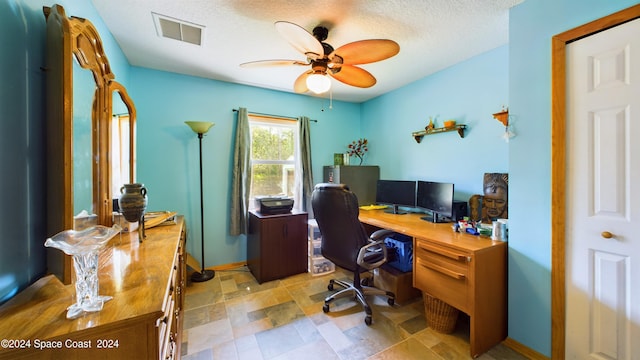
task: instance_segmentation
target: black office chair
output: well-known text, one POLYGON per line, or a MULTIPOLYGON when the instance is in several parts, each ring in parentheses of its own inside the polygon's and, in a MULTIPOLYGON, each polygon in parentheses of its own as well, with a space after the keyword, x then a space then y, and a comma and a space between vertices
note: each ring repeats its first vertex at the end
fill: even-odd
POLYGON ((356 195, 344 184, 322 183, 315 186, 312 196, 312 207, 322 237, 321 244, 322 255, 338 266, 354 273, 353 283, 335 279, 331 279, 328 286, 329 291, 334 291, 334 284, 344 287, 344 289, 326 298, 323 308, 324 313, 329 312, 329 304, 338 297, 350 294, 362 304, 366 313, 365 322, 369 326, 372 322, 372 311, 364 295, 386 295, 388 304, 393 306, 395 299, 394 293, 367 286, 368 282, 362 283, 360 273, 377 268, 387 261, 387 249, 384 243, 384 239, 394 232, 387 230, 378 230, 368 237, 358 218, 359 209, 356 195))

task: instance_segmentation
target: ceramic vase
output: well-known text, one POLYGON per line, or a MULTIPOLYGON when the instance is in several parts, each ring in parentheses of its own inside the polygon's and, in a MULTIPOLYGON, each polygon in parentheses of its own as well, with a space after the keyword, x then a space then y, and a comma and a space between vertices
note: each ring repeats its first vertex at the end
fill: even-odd
POLYGON ((140 221, 144 214, 147 204, 147 196, 146 198, 147 191, 143 184, 140 183, 124 184, 120 189, 121 195, 118 204, 121 212, 127 221, 132 222, 140 221))

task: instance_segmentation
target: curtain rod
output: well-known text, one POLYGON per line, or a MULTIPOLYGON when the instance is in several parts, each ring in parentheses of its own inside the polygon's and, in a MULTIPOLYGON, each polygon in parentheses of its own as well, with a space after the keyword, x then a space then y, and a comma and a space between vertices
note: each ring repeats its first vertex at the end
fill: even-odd
MULTIPOLYGON (((275 115, 263 113, 253 112, 247 112, 250 114, 267 117, 276 118, 283 118, 287 119, 298 120, 297 118, 287 116, 275 115)), ((312 119, 309 120, 312 122, 318 122, 318 120, 312 119)), ((233 112, 238 112, 238 109, 232 109, 233 112)))

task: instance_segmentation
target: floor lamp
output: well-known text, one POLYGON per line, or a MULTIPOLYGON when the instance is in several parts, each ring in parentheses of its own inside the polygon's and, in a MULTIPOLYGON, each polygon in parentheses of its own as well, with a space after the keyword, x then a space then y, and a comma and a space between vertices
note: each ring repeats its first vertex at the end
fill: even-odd
POLYGON ((202 259, 201 272, 194 272, 191 277, 192 282, 204 282, 212 279, 215 275, 214 270, 205 270, 204 236, 204 223, 203 200, 203 191, 202 168, 202 142, 203 134, 207 133, 210 128, 215 124, 211 122, 188 121, 184 122, 198 135, 199 143, 200 165, 200 203, 201 225, 201 253, 202 259))

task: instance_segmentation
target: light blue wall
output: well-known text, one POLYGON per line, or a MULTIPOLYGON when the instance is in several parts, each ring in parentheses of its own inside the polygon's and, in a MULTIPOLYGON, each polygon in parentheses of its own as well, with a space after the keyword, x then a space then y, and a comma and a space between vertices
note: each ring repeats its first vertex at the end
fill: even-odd
MULTIPOLYGON (((316 182, 320 180, 322 165, 332 163, 333 152, 343 152, 350 141, 362 136, 371 139, 371 149, 365 164, 379 164, 384 178, 430 179, 456 182, 457 199, 465 200, 470 194, 481 192, 482 173, 508 171, 510 176, 509 337, 545 355, 550 355, 551 332, 550 291, 551 246, 550 241, 550 42, 553 35, 638 3, 630 0, 528 0, 510 11, 510 45, 493 50, 361 105, 337 102, 330 111, 327 100, 271 91, 140 68, 131 67, 89 0, 59 0, 69 14, 90 19, 100 33, 116 79, 126 86, 138 110, 138 179, 149 187, 149 210, 171 209, 186 215, 190 231, 188 250, 198 257, 199 225, 198 145, 196 136, 182 122, 186 120, 209 120, 217 123, 204 139, 205 223, 207 266, 245 260, 245 239, 227 236, 232 142, 236 118, 231 109, 243 106, 253 111, 292 116, 306 115, 319 121, 312 124, 313 168, 316 182), (470 126, 463 140, 453 132, 425 137, 419 145, 409 135, 427 124, 429 115, 439 115, 438 119, 453 118, 470 126), (508 104, 517 136, 508 145, 501 140, 502 126, 490 116, 508 104)), ((7 190, 0 205, 0 247, 10 250, 0 252, 0 299, 35 280, 44 270, 44 136, 44 76, 40 68, 44 66, 44 18, 41 7, 53 4, 38 0, 0 0, 0 38, 3 48, 12 50, 0 52, 0 76, 3 80, 0 104, 4 114, 0 119, 0 188, 7 190)))
POLYGON ((200 260, 200 237, 199 151, 197 137, 183 121, 189 120, 210 121, 217 124, 203 137, 203 158, 205 258, 206 266, 246 261, 246 236, 233 237, 228 235, 231 180, 233 155, 232 150, 235 133, 236 115, 232 110, 245 106, 249 111, 293 117, 305 115, 318 122, 311 122, 311 141, 313 170, 316 181, 321 181, 322 165, 333 164, 333 152, 344 152, 348 143, 360 132, 360 104, 334 102, 331 110, 327 99, 304 96, 141 68, 133 67, 131 71, 132 84, 129 88, 129 93, 136 104, 138 119, 137 167, 138 171, 137 181, 144 183, 148 191, 148 210, 171 210, 184 214, 189 228, 188 251, 200 260))
POLYGON ((62 0, 54 1, 32 0, 1 0, 0 5, 0 78, 0 108, 3 112, 0 116, 0 187, 2 194, 0 205, 0 282, 0 303, 4 302, 18 291, 32 283, 46 272, 45 250, 43 244, 48 235, 45 230, 46 213, 45 130, 45 60, 46 36, 45 19, 42 8, 57 3, 63 5, 68 15, 74 15, 90 19, 102 37, 106 54, 118 79, 126 85, 129 69, 126 59, 89 0, 62 0))
POLYGON ((550 201, 551 153, 551 39, 554 35, 638 3, 628 0, 528 0, 510 10, 510 44, 509 89, 510 111, 519 136, 511 142, 509 148, 510 196, 509 279, 509 337, 547 356, 551 354, 551 252, 550 225, 551 205, 550 201))
POLYGON ((455 184, 455 199, 467 201, 472 194, 482 194, 483 173, 488 172, 508 172, 508 145, 501 137, 504 132, 504 126, 493 118, 492 114, 501 111, 503 105, 508 106, 508 46, 502 46, 446 69, 362 104, 362 134, 370 140, 370 150, 367 163, 381 165, 381 178, 451 182, 455 184), (455 131, 426 136, 418 144, 412 137, 412 132, 422 130, 428 125, 430 116, 436 117, 435 126, 442 127, 444 120, 453 119, 468 126, 463 139, 455 131))
POLYGON ((44 99, 41 91, 44 85, 44 74, 39 69, 44 63, 44 49, 37 45, 43 46, 45 36, 44 19, 41 8, 18 1, 2 1, 0 5, 0 43, 3 49, 0 53, 0 78, 2 82, 0 93, 0 108, 2 112, 0 119, 0 187, 4 191, 0 203, 0 249, 0 300, 0 304, 44 273, 44 229, 45 225, 44 202, 44 183, 40 180, 45 174, 43 159, 44 144, 43 117, 44 99))

